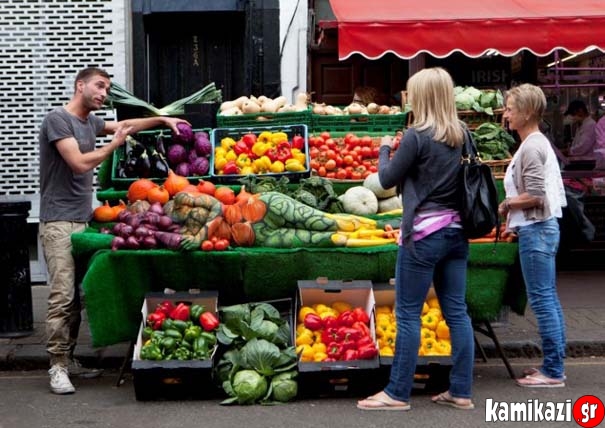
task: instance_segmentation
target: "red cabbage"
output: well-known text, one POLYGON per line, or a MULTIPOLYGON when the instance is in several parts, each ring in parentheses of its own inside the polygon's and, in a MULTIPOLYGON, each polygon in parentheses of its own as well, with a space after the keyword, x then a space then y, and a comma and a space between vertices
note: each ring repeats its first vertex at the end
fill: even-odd
POLYGON ((166 153, 167 159, 171 166, 177 165, 188 160, 188 154, 186 149, 183 145, 179 144, 173 144, 168 147, 167 155, 166 153))
POLYGON ((177 165, 177 166, 175 170, 175 173, 183 177, 187 177, 191 175, 191 171, 190 166, 187 162, 182 162, 177 165))
POLYGON ((207 133, 203 132, 199 132, 195 134, 194 147, 196 153, 200 156, 209 156, 212 151, 212 146, 207 133))
POLYGON ((207 158, 205 157, 199 157, 195 159, 191 165, 191 171, 192 175, 197 176, 203 176, 207 174, 209 169, 209 163, 207 158))
POLYGON ((185 123, 181 122, 177 124, 177 128, 180 134, 174 134, 172 137, 172 141, 178 143, 185 143, 185 144, 193 142, 194 136, 193 131, 190 125, 185 123))

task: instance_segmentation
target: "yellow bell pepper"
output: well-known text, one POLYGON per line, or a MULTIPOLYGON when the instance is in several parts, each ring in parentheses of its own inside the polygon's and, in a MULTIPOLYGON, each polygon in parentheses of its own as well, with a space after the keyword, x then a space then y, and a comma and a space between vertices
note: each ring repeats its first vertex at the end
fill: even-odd
POLYGON ((438 355, 437 345, 437 341, 434 339, 429 339, 431 338, 421 341, 423 355, 438 355))
POLYGON ((266 142, 258 141, 257 139, 257 141, 252 147, 252 152, 259 158, 265 154, 270 147, 270 146, 271 145, 266 142))
POLYGON ((285 170, 285 166, 282 161, 276 160, 278 161, 274 161, 271 165, 270 170, 272 173, 280 173, 284 171, 285 170))
POLYGON ((321 362, 325 360, 328 357, 326 353, 324 352, 315 352, 314 354, 313 361, 316 362, 321 362))
POLYGON ((380 356, 386 357, 390 357, 394 356, 394 350, 389 346, 383 346, 379 351, 380 356))
POLYGON ((237 157, 236 161, 236 165, 241 168, 247 167, 251 166, 252 162, 252 159, 245 153, 240 153, 237 157))
POLYGON ((291 149, 292 158, 297 160, 302 164, 304 165, 306 162, 306 154, 301 151, 301 150, 294 148, 291 149))
POLYGON ((214 166, 216 171, 220 171, 223 169, 227 162, 227 159, 223 156, 219 157, 216 157, 214 161, 214 166))
POLYGON ((339 313, 341 313, 348 310, 353 310, 352 305, 346 302, 342 301, 336 301, 331 304, 332 309, 333 309, 339 313))
POLYGON ((445 340, 449 340, 450 338, 450 330, 448 326, 447 325, 445 320, 441 320, 440 322, 439 320, 436 330, 436 337, 439 339, 445 340))
POLYGON ((222 139, 220 144, 222 148, 228 151, 236 144, 236 142, 233 138, 227 137, 226 137, 222 139))
POLYGON ((306 344, 303 344, 296 347, 296 353, 301 356, 300 357, 301 361, 305 362, 309 362, 314 360, 313 359, 315 353, 310 345, 306 344))
POLYGON ((256 141, 262 143, 268 143, 272 141, 272 133, 269 131, 264 131, 258 136, 256 141))
POLYGON ((228 161, 236 161, 237 159, 237 154, 233 151, 231 150, 226 153, 225 158, 228 161))
POLYGON ((288 136, 286 133, 282 132, 276 132, 271 134, 270 141, 275 145, 285 141, 287 142, 288 140, 288 136))
POLYGON ((437 344, 436 349, 437 347, 437 352, 441 355, 451 355, 451 344, 449 341, 445 340, 437 340, 437 344))
POLYGON ((335 318, 337 318, 339 314, 334 310, 332 308, 328 308, 320 313, 319 315, 322 320, 329 316, 331 316, 335 318))
POLYGON ((240 175, 244 175, 255 174, 255 172, 252 166, 246 166, 240 169, 240 175))
POLYGON ((304 332, 304 330, 308 330, 305 326, 303 322, 301 322, 297 325, 296 329, 296 333, 298 334, 304 332))
POLYGON ((296 344, 297 346, 306 344, 308 345, 312 345, 314 340, 313 335, 313 333, 309 330, 307 331, 303 331, 302 333, 298 333, 296 339, 296 344))
POLYGON ((440 308, 439 302, 437 297, 432 297, 428 299, 427 298, 427 303, 430 308, 440 308))
POLYGON ((299 172, 304 171, 306 170, 305 166, 297 159, 291 158, 286 161, 285 168, 287 171, 294 172, 299 172))
POLYGON ((424 315, 428 312, 430 308, 427 302, 424 302, 423 305, 422 311, 422 315, 424 315))
POLYGON ((303 321, 304 323, 304 319, 307 314, 310 313, 316 314, 316 313, 315 309, 309 306, 303 306, 299 309, 298 316, 298 321, 302 323, 303 321))
POLYGON ((327 349, 327 345, 321 342, 317 342, 317 340, 312 346, 313 349, 315 353, 326 353, 327 349))
POLYGON ((421 330, 421 339, 436 339, 436 335, 435 331, 425 327, 422 327, 421 330))
POLYGON ((391 312, 391 307, 387 305, 380 305, 382 306, 377 306, 375 310, 376 314, 390 314, 391 312))
POLYGON ((217 146, 215 149, 214 154, 215 154, 215 158, 220 157, 224 157, 226 154, 228 150, 221 146, 217 146))
POLYGON ((321 303, 317 303, 319 304, 315 304, 312 306, 316 313, 319 315, 323 312, 330 309, 330 307, 325 304, 321 303))
POLYGON ((271 161, 268 156, 264 155, 259 158, 254 160, 253 163, 253 167, 254 171, 258 174, 266 173, 266 172, 270 171, 271 165, 271 161))
POLYGON ((435 330, 437 326, 439 320, 438 317, 433 314, 429 312, 421 317, 421 322, 422 326, 431 330, 435 330))

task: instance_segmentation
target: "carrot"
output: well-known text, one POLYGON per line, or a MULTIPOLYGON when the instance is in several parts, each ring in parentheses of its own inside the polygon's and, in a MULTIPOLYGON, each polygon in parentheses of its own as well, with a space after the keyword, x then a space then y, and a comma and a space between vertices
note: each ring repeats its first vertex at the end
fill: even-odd
POLYGON ((482 238, 469 239, 468 242, 471 243, 494 243, 495 241, 494 237, 480 237, 482 238))

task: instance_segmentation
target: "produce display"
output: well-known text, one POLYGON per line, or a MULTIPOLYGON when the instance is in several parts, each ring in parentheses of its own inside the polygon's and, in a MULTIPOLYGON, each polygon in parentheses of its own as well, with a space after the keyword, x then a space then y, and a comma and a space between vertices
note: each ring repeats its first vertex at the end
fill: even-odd
MULTIPOLYGON (((421 340, 418 352, 418 356, 447 356, 451 355, 451 345, 449 329, 442 315, 439 303, 435 296, 427 298, 423 306, 421 318, 421 340)), ((376 333, 380 356, 387 357, 393 357, 395 350, 395 344, 397 332, 394 307, 390 305, 382 305, 376 307, 376 333)))
POLYGON ((473 138, 476 144, 478 152, 482 160, 502 160, 512 158, 512 151, 516 144, 514 138, 499 124, 489 122, 485 122, 480 125, 472 132, 473 138))
POLYGON ((203 306, 196 304, 192 305, 182 302, 176 304, 172 301, 166 300, 159 304, 154 311, 148 314, 145 321, 146 325, 142 332, 143 345, 140 351, 140 359, 145 360, 205 360, 211 358, 217 344, 216 331, 220 322, 214 313, 206 310, 203 306))
POLYGON ((312 114, 317 115, 333 116, 354 115, 393 115, 397 114, 401 115, 402 111, 401 107, 397 106, 379 105, 376 103, 370 103, 366 106, 357 102, 353 102, 347 106, 343 107, 328 105, 324 103, 312 103, 312 114))
POLYGON ((296 350, 301 362, 327 362, 372 359, 379 353, 370 328, 370 316, 363 307, 352 307, 348 302, 338 301, 330 304, 317 304, 310 306, 303 306, 299 309, 297 317, 298 323, 296 329, 296 350))
POLYGON ((306 128, 303 124, 298 126, 288 126, 281 129, 270 129, 262 131, 252 130, 243 133, 235 130, 217 129, 213 130, 215 143, 214 151, 213 174, 220 176, 237 176, 291 173, 301 173, 310 171, 307 153, 306 128))
POLYGON ((298 93, 294 104, 288 103, 286 97, 282 96, 275 98, 270 98, 262 95, 258 97, 252 96, 242 96, 234 100, 226 101, 222 103, 219 109, 218 116, 256 115, 254 119, 260 121, 267 120, 265 116, 275 113, 304 112, 308 110, 308 97, 306 93, 298 93))
POLYGON ((494 114, 494 109, 500 109, 504 107, 504 100, 501 91, 492 89, 484 90, 478 89, 472 86, 456 86, 454 89, 456 106, 458 110, 473 110, 477 112, 484 113, 490 116, 494 114))
POLYGON ((217 332, 218 340, 225 350, 215 367, 215 377, 229 397, 220 404, 247 404, 291 401, 296 397, 298 389, 296 379, 296 355, 294 347, 291 343, 290 323, 282 315, 276 307, 269 303, 261 302, 220 307, 221 322, 217 332))

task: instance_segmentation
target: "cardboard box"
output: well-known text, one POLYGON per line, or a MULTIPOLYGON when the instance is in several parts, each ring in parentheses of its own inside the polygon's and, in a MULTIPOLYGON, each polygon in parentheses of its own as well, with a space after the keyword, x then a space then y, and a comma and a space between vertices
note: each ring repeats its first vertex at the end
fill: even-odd
MULTIPOLYGON (((451 370, 452 361, 450 356, 418 356, 417 364, 414 378, 413 389, 416 392, 432 393, 446 391, 449 386, 449 374, 451 370)), ((388 283, 378 283, 374 284, 373 289, 376 307, 388 305, 393 307, 395 303, 395 294, 394 281, 392 280, 388 283)), ((381 377, 386 383, 389 380, 390 370, 393 363, 393 357, 379 356, 381 377)), ((436 296, 434 288, 432 286, 427 294, 427 299, 436 296)))
MULTIPOLYGON (((370 360, 361 360, 326 362, 298 362, 298 368, 299 396, 359 396, 369 393, 371 389, 376 389, 374 379, 379 366, 378 356, 370 360)), ((296 309, 295 314, 297 314, 302 306, 311 306, 318 303, 329 305, 337 301, 347 302, 354 307, 362 306, 370 316, 370 328, 372 337, 375 342, 374 299, 371 280, 329 280, 322 278, 317 280, 298 281, 298 290, 296 298, 296 309)), ((293 325, 293 343, 296 343, 296 321, 293 325)))
POLYGON ((132 371, 136 400, 183 399, 195 399, 210 398, 216 396, 218 390, 212 379, 212 372, 216 347, 209 360, 190 360, 184 361, 172 360, 162 361, 142 360, 139 355, 143 344, 142 333, 147 315, 154 310, 159 303, 165 300, 170 300, 176 303, 181 302, 204 305, 205 309, 217 315, 217 309, 218 291, 202 291, 198 293, 177 292, 172 294, 158 293, 150 293, 146 295, 142 308, 142 322, 134 350, 131 369, 132 371))

